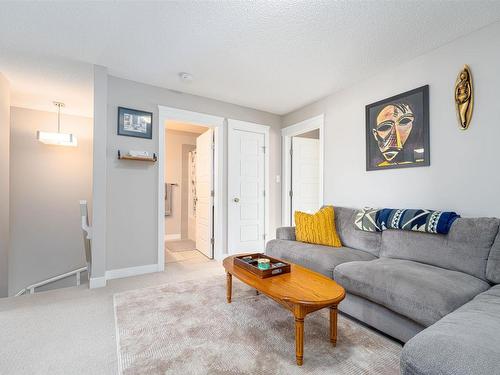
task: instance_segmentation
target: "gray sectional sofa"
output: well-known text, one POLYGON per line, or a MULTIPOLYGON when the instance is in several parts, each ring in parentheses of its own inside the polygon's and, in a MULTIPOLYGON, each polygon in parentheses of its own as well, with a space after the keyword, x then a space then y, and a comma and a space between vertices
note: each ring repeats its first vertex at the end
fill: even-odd
POLYGON ((386 230, 382 232, 365 232, 357 229, 354 225, 356 210, 335 206, 336 225, 343 247, 335 248, 296 242, 294 227, 286 227, 277 229, 277 239, 269 241, 266 247, 266 253, 307 267, 334 279, 346 289, 347 297, 338 307, 341 311, 405 343, 401 358, 401 373, 406 375, 429 374, 455 375, 468 374, 500 374, 500 284, 500 259, 500 218, 460 218, 454 222, 449 233, 445 235, 395 230, 386 230))

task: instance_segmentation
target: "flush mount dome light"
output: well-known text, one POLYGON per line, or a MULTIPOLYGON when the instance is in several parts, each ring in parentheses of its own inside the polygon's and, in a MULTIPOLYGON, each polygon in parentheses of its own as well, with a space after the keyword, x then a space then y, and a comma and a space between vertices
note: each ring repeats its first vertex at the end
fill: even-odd
POLYGON ((45 144, 65 146, 69 146, 76 147, 77 145, 77 138, 73 134, 63 133, 60 132, 60 116, 61 108, 65 106, 64 103, 58 102, 54 102, 54 104, 58 109, 58 129, 57 133, 55 132, 37 131, 37 140, 45 144))

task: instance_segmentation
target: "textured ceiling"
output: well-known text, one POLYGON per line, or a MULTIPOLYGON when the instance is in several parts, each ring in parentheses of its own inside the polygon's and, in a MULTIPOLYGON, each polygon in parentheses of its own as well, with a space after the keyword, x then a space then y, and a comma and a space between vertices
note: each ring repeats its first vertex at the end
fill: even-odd
MULTIPOLYGON (((338 1, 188 2, 0 2, 0 68, 12 82, 13 88, 18 94, 28 88, 18 84, 19 72, 14 79, 8 76, 16 69, 14 56, 33 56, 31 64, 25 63, 26 74, 43 73, 49 60, 59 58, 68 63, 69 70, 78 66, 82 74, 70 74, 74 79, 68 82, 76 84, 89 68, 70 61, 77 61, 108 66, 110 74, 146 83, 226 101, 279 114, 283 114, 376 73, 382 69, 387 69, 500 19, 500 1, 338 1), (193 82, 181 82, 177 73, 186 71, 194 76, 193 82)), ((65 73, 61 73, 59 80, 62 86, 65 73)))

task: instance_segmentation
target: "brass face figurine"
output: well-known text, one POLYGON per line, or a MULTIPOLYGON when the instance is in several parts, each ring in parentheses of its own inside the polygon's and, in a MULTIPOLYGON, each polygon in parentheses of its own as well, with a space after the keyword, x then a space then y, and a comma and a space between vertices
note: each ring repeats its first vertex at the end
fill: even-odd
POLYGON ((472 80, 472 76, 468 65, 465 65, 463 69, 460 72, 457 78, 455 88, 455 99, 458 121, 459 119, 460 128, 465 131, 469 126, 472 117, 473 109, 473 101, 474 97, 472 80))

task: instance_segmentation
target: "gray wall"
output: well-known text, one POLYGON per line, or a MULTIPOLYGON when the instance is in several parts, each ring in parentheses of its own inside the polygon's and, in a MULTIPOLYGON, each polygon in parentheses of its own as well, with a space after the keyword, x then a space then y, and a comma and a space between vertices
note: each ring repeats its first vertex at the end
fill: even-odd
POLYGON ((94 208, 92 214, 91 227, 92 225, 92 239, 91 243, 92 251, 92 266, 90 283, 90 287, 100 287, 105 286, 106 282, 105 276, 106 266, 106 252, 107 230, 106 226, 107 220, 107 162, 107 107, 108 93, 107 89, 108 79, 107 68, 97 65, 93 65, 93 102, 94 106, 93 129, 93 148, 92 152, 93 164, 92 198, 94 208))
POLYGON ((10 90, 9 83, 0 72, 0 297, 4 297, 8 295, 8 264, 9 242, 9 161, 10 155, 9 151, 10 129, 10 90))
POLYGON ((499 161, 500 124, 498 119, 500 76, 500 23, 496 23, 393 69, 389 70, 285 116, 282 125, 287 126, 322 113, 325 113, 325 155, 324 182, 325 202, 348 206, 403 207, 445 209, 454 210, 466 216, 500 216, 500 201, 498 194, 500 184, 499 161), (431 167, 365 172, 365 105, 426 84, 430 84, 430 139, 431 167), (475 87, 475 108, 469 131, 459 131, 454 104, 454 87, 456 76, 465 63, 471 66, 475 87))
POLYGON ((62 131, 74 133, 78 139, 78 148, 46 145, 36 141, 36 130, 53 131, 57 129, 57 114, 21 108, 11 107, 11 156, 10 163, 11 177, 10 181, 11 199, 10 225, 11 241, 11 249, 9 259, 9 294, 13 294, 30 284, 61 274, 85 265, 79 206, 79 199, 91 200, 92 160, 92 119, 81 117, 62 115, 61 119, 62 131))
POLYGON ((106 270, 117 269, 157 263, 157 245, 158 231, 157 205, 164 202, 157 202, 158 178, 157 164, 117 160, 116 154, 118 149, 125 150, 140 150, 158 153, 158 105, 162 105, 267 125, 271 126, 270 139, 271 154, 270 173, 270 199, 271 207, 270 218, 271 234, 274 235, 275 227, 280 224, 280 185, 275 183, 275 175, 280 173, 280 130, 281 120, 279 116, 219 101, 172 91, 115 77, 108 76, 107 190, 107 203, 106 270), (117 107, 121 106, 153 112, 153 140, 149 140, 120 136, 116 135, 117 107))

